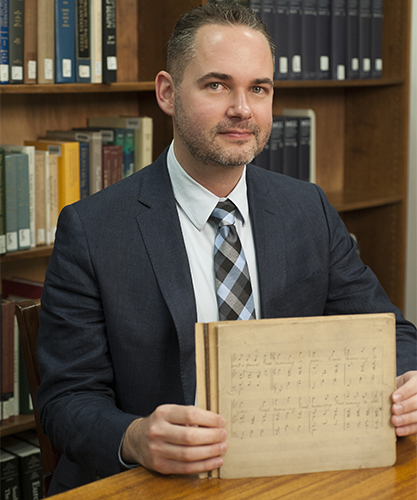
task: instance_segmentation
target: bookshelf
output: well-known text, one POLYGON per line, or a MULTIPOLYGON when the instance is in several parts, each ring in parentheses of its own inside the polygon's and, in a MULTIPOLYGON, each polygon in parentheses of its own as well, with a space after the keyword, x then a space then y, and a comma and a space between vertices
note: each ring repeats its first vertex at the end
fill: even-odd
MULTIPOLYGON (((409 71, 411 0, 384 0, 383 77, 379 79, 335 81, 281 81, 275 83, 274 114, 280 114, 283 107, 314 108, 317 119, 317 181, 340 213, 349 230, 358 236, 363 261, 374 270, 391 299, 401 309, 404 305, 405 258, 407 190, 409 71)), ((62 129, 85 126, 87 116, 114 115, 148 115, 154 119, 154 158, 170 143, 172 132, 170 119, 161 112, 155 100, 153 80, 157 72, 165 66, 166 43, 176 20, 183 12, 201 3, 197 0, 149 2, 144 0, 117 0, 118 66, 118 83, 110 84, 7 85, 0 87, 1 113, 1 142, 20 144, 26 139, 35 139, 49 129, 58 128, 62 129)), ((21 276, 42 281, 52 247, 42 247, 1 257, 2 277, 21 276)))

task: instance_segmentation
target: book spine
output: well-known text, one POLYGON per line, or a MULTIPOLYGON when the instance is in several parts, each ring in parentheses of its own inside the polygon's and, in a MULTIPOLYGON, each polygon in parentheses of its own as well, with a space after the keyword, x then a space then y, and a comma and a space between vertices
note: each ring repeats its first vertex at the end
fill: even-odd
POLYGON ((89 196, 89 142, 79 142, 80 160, 80 199, 83 199, 89 196))
POLYGON ((46 153, 37 150, 35 158, 35 181, 36 191, 35 195, 36 205, 36 245, 38 246, 46 244, 46 190, 45 159, 46 153))
POLYGON ((37 14, 37 0, 24 0, 24 58, 23 83, 28 84, 35 84, 37 79, 37 14))
POLYGON ((14 356, 14 302, 8 301, 2 301, 1 306, 1 325, 2 329, 1 334, 1 362, 1 398, 3 405, 3 410, 2 423, 8 423, 13 420, 14 412, 14 400, 12 408, 12 400, 14 392, 14 368, 13 364, 14 356))
POLYGON ((104 189, 111 185, 111 146, 105 143, 102 147, 102 188, 104 189))
POLYGON ((274 116, 272 126, 270 141, 270 170, 279 173, 283 173, 283 158, 284 136, 284 117, 280 116, 274 116))
POLYGON ((17 208, 17 172, 15 158, 15 154, 5 154, 5 164, 6 170, 5 174, 6 184, 6 242, 6 252, 18 251, 18 231, 17 208))
POLYGON ((116 21, 116 0, 102 0, 102 79, 103 83, 108 83, 117 82, 117 44, 116 21))
POLYGON ((317 73, 318 69, 317 64, 317 44, 313 42, 317 41, 317 12, 318 0, 303 0, 302 5, 302 76, 304 80, 313 80, 317 79, 317 73))
POLYGON ((31 247, 30 211, 30 203, 29 174, 28 155, 23 153, 19 154, 16 154, 17 180, 17 205, 18 227, 18 240, 19 250, 28 249, 31 247))
POLYGON ((302 0, 289 0, 288 14, 289 46, 289 80, 298 80, 302 78, 302 70, 303 66, 302 55, 302 0))
POLYGON ((372 19, 371 0, 359 0, 359 42, 360 78, 365 79, 371 77, 371 56, 371 33, 372 19))
POLYGON ((91 56, 91 83, 102 83, 102 0, 90 0, 90 38, 91 42, 90 46, 91 56))
POLYGON ((38 0, 38 9, 37 42, 38 55, 37 74, 37 79, 39 84, 43 84, 54 83, 55 75, 55 36, 54 32, 55 28, 55 0, 38 0))
POLYGON ((19 475, 18 461, 17 457, 2 450, 0 450, 0 464, 1 470, 0 475, 1 481, 0 498, 4 499, 17 500, 21 498, 20 492, 19 475))
POLYGON ((9 0, 0 0, 0 84, 5 84, 9 83, 9 0))
POLYGON ((346 71, 348 79, 355 79, 359 78, 359 0, 346 0, 346 54, 346 71))
POLYGON ((309 182, 310 177, 310 173, 311 133, 311 121, 309 117, 300 117, 299 120, 298 147, 298 178, 304 181, 309 182))
POLYGON ((261 17, 262 21, 266 27, 269 34, 274 41, 276 38, 276 11, 275 0, 262 0, 261 7, 261 17))
POLYGON ((46 244, 50 244, 54 242, 58 217, 59 211, 59 192, 58 169, 58 156, 55 154, 49 154, 48 169, 49 198, 49 211, 47 211, 47 219, 46 224, 49 229, 48 233, 49 239, 46 244))
POLYGON ((42 480, 43 472, 40 454, 40 449, 28 443, 27 447, 34 451, 28 455, 19 457, 20 465, 19 463, 21 487, 23 498, 33 500, 43 498, 43 489, 42 480))
POLYGON ((331 78, 337 80, 344 80, 346 77, 346 4, 345 0, 332 0, 331 7, 332 5, 331 14, 331 78))
POLYGON ((289 76, 289 59, 288 61, 289 51, 288 10, 289 0, 276 0, 276 13, 275 42, 276 46, 275 51, 275 73, 274 78, 277 80, 287 80, 289 76))
POLYGON ((298 134, 299 122, 297 118, 290 117, 286 117, 284 125, 284 136, 283 159, 283 174, 296 178, 298 177, 298 134))
POLYGON ((91 62, 90 41, 91 43, 90 34, 90 0, 76 0, 76 81, 79 83, 91 83, 91 62))
POLYGON ((125 156, 124 171, 123 176, 126 177, 134 173, 135 165, 135 130, 126 128, 124 152, 125 156))
POLYGON ((55 0, 55 83, 74 83, 75 81, 75 28, 75 0, 55 0))
POLYGON ((140 154, 140 169, 152 163, 153 159, 153 153, 152 155, 153 147, 153 119, 150 117, 141 117, 140 120, 141 124, 140 129, 140 148, 139 146, 140 154))
POLYGON ((23 83, 23 64, 24 52, 23 48, 24 40, 24 0, 10 0, 9 9, 9 55, 10 77, 10 83, 14 83, 18 84, 23 83))
POLYGON ((123 147, 118 145, 114 145, 111 150, 111 183, 113 184, 119 181, 123 178, 123 147))
POLYGON ((0 254, 6 254, 6 189, 5 156, 5 152, 4 148, 0 148, 0 254))
POLYGON ((371 42, 371 53, 372 67, 371 74, 372 78, 378 78, 382 77, 383 60, 382 57, 382 41, 383 19, 383 0, 372 0, 372 13, 371 42))
POLYGON ((317 56, 317 79, 330 79, 331 38, 331 0, 318 0, 317 9, 317 48, 316 52, 317 56))

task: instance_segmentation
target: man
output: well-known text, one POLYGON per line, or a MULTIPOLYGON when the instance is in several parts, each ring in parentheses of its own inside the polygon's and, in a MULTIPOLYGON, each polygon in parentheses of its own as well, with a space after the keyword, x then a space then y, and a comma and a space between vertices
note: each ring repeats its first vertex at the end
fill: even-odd
POLYGON ((246 258, 253 291, 253 302, 257 318, 361 313, 390 311, 397 315, 398 389, 393 396, 393 421, 399 436, 417 432, 417 374, 416 330, 389 301, 372 272, 361 263, 350 237, 335 211, 328 203, 319 187, 247 165, 265 146, 271 129, 273 88, 273 48, 263 26, 251 12, 239 5, 211 4, 193 10, 179 21, 170 40, 167 69, 156 76, 156 96, 161 109, 173 118, 174 142, 155 163, 127 179, 62 211, 53 253, 47 273, 42 301, 38 356, 42 379, 38 400, 44 430, 64 455, 53 478, 52 494, 121 471, 126 466, 139 464, 162 473, 197 473, 219 467, 228 444, 222 416, 194 407, 195 395, 194 323, 219 319, 213 263, 213 247, 217 229, 210 216, 219 201, 227 198, 234 203, 237 230, 246 258))

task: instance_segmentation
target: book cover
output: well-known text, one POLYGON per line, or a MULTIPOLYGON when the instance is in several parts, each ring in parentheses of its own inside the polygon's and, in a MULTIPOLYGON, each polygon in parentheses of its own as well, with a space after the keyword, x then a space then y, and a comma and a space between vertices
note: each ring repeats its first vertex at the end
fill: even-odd
POLYGON ((102 0, 90 0, 90 44, 91 66, 91 83, 102 83, 102 0))
POLYGON ((345 0, 332 0, 331 5, 331 78, 337 80, 344 80, 346 77, 346 4, 345 0))
POLYGON ((18 244, 19 250, 29 249, 31 245, 30 208, 29 170, 28 159, 28 155, 24 153, 13 153, 16 157, 17 179, 17 207, 18 229, 18 244))
POLYGON ((289 0, 276 0, 276 12, 275 45, 276 43, 275 52, 275 71, 274 80, 286 80, 289 76, 289 42, 288 19, 288 12, 289 0))
POLYGON ((75 0, 55 0, 55 83, 75 83, 75 64, 76 42, 75 0))
POLYGON ((317 74, 318 70, 317 63, 317 44, 313 42, 317 41, 317 16, 318 0, 303 0, 302 5, 302 76, 304 80, 313 80, 317 79, 317 74))
POLYGON ((270 139, 270 157, 269 162, 270 166, 270 170, 279 173, 283 173, 283 158, 284 136, 284 124, 285 118, 282 116, 274 116, 273 119, 271 134, 270 139))
POLYGON ((116 20, 116 0, 102 0, 102 83, 108 83, 117 82, 117 43, 116 20))
POLYGON ((283 174, 296 178, 298 177, 298 133, 299 123, 297 118, 285 117, 284 128, 283 164, 283 174))
POLYGON ((372 65, 371 60, 372 56, 371 51, 371 39, 372 17, 371 0, 359 0, 359 42, 360 78, 364 79, 371 78, 372 71, 372 65))
POLYGON ((17 457, 1 449, 0 450, 0 498, 14 500, 21 498, 20 494, 18 461, 17 457))
POLYGON ((18 231, 17 186, 17 177, 16 156, 13 154, 5 154, 5 184, 6 188, 5 193, 6 205, 6 252, 18 251, 18 231))
POLYGON ((25 141, 25 144, 35 146, 35 149, 43 151, 49 151, 50 154, 54 154, 58 156, 58 212, 60 212, 64 206, 74 203, 80 199, 80 179, 79 156, 79 142, 70 142, 46 139, 46 140, 41 139, 37 141, 25 141))
POLYGON ((302 78, 302 70, 303 66, 302 55, 302 0, 289 0, 288 12, 289 54, 289 80, 297 80, 302 78))
POLYGON ((395 318, 393 314, 366 314, 362 315, 268 319, 237 322, 197 323, 195 331, 197 390, 198 406, 220 414, 225 418, 228 449, 223 458, 223 466, 211 474, 223 478, 256 477, 390 466, 396 462, 396 440, 395 429, 391 422, 391 406, 390 397, 396 386, 395 318))
MULTIPOLYGON (((59 213, 59 193, 58 170, 58 162, 59 158, 57 154, 49 153, 49 203, 50 207, 49 214, 49 223, 48 227, 51 229, 47 233, 47 244, 50 244, 54 243, 57 224, 59 213)), ((47 216, 48 218, 48 211, 47 216)))
POLYGON ((38 9, 37 4, 37 0, 24 0, 24 43, 23 47, 24 51, 23 66, 23 83, 28 84, 35 84, 37 80, 37 22, 38 9))
POLYGON ((14 359, 14 302, 8 300, 2 299, 1 304, 1 397, 3 410, 2 423, 11 423, 14 419, 14 359))
POLYGON ((330 79, 330 69, 331 47, 331 0, 317 0, 317 39, 316 43, 317 49, 316 51, 317 55, 317 79, 330 79))
POLYGON ((0 254, 6 254, 6 195, 5 191, 6 187, 5 184, 6 180, 5 175, 6 175, 5 168, 5 149, 0 147, 0 254))
POLYGON ((47 199, 47 181, 49 172, 49 168, 47 168, 47 161, 46 156, 49 152, 40 151, 36 151, 35 156, 35 184, 36 188, 35 199, 36 227, 36 246, 46 245, 46 237, 47 225, 46 221, 47 199))
POLYGON ((346 0, 346 54, 346 70, 348 79, 355 79, 359 78, 359 0, 346 0))
POLYGON ((37 68, 37 80, 39 84, 43 84, 54 83, 55 79, 55 0, 37 0, 38 11, 37 38, 38 61, 37 68))
POLYGON ((371 75, 372 78, 378 78, 382 77, 383 60, 382 57, 382 41, 383 19, 383 0, 372 0, 372 16, 371 39, 371 60, 372 64, 371 75))
POLYGON ((0 84, 9 84, 9 0, 0 0, 0 84))
POLYGON ((24 0, 9 0, 9 53, 10 83, 14 83, 19 84, 23 83, 23 64, 24 52, 23 48, 24 40, 24 0))
POLYGON ((90 45, 91 41, 90 28, 90 0, 76 0, 76 60, 75 64, 76 70, 76 82, 81 83, 91 83, 91 56, 90 45))

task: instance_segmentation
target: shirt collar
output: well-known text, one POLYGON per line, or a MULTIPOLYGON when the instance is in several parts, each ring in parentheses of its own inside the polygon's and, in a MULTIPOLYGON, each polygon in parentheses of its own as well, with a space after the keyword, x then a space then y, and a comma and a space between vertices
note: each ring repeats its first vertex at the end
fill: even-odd
MULTIPOLYGON (((167 166, 173 189, 175 199, 178 204, 194 226, 200 231, 202 230, 219 200, 223 200, 225 198, 219 198, 193 179, 182 167, 175 156, 173 142, 172 142, 169 148, 167 158, 167 166)), ((246 171, 246 165, 241 177, 236 186, 227 198, 233 202, 238 210, 244 227, 249 216, 249 210, 247 198, 246 171)))

